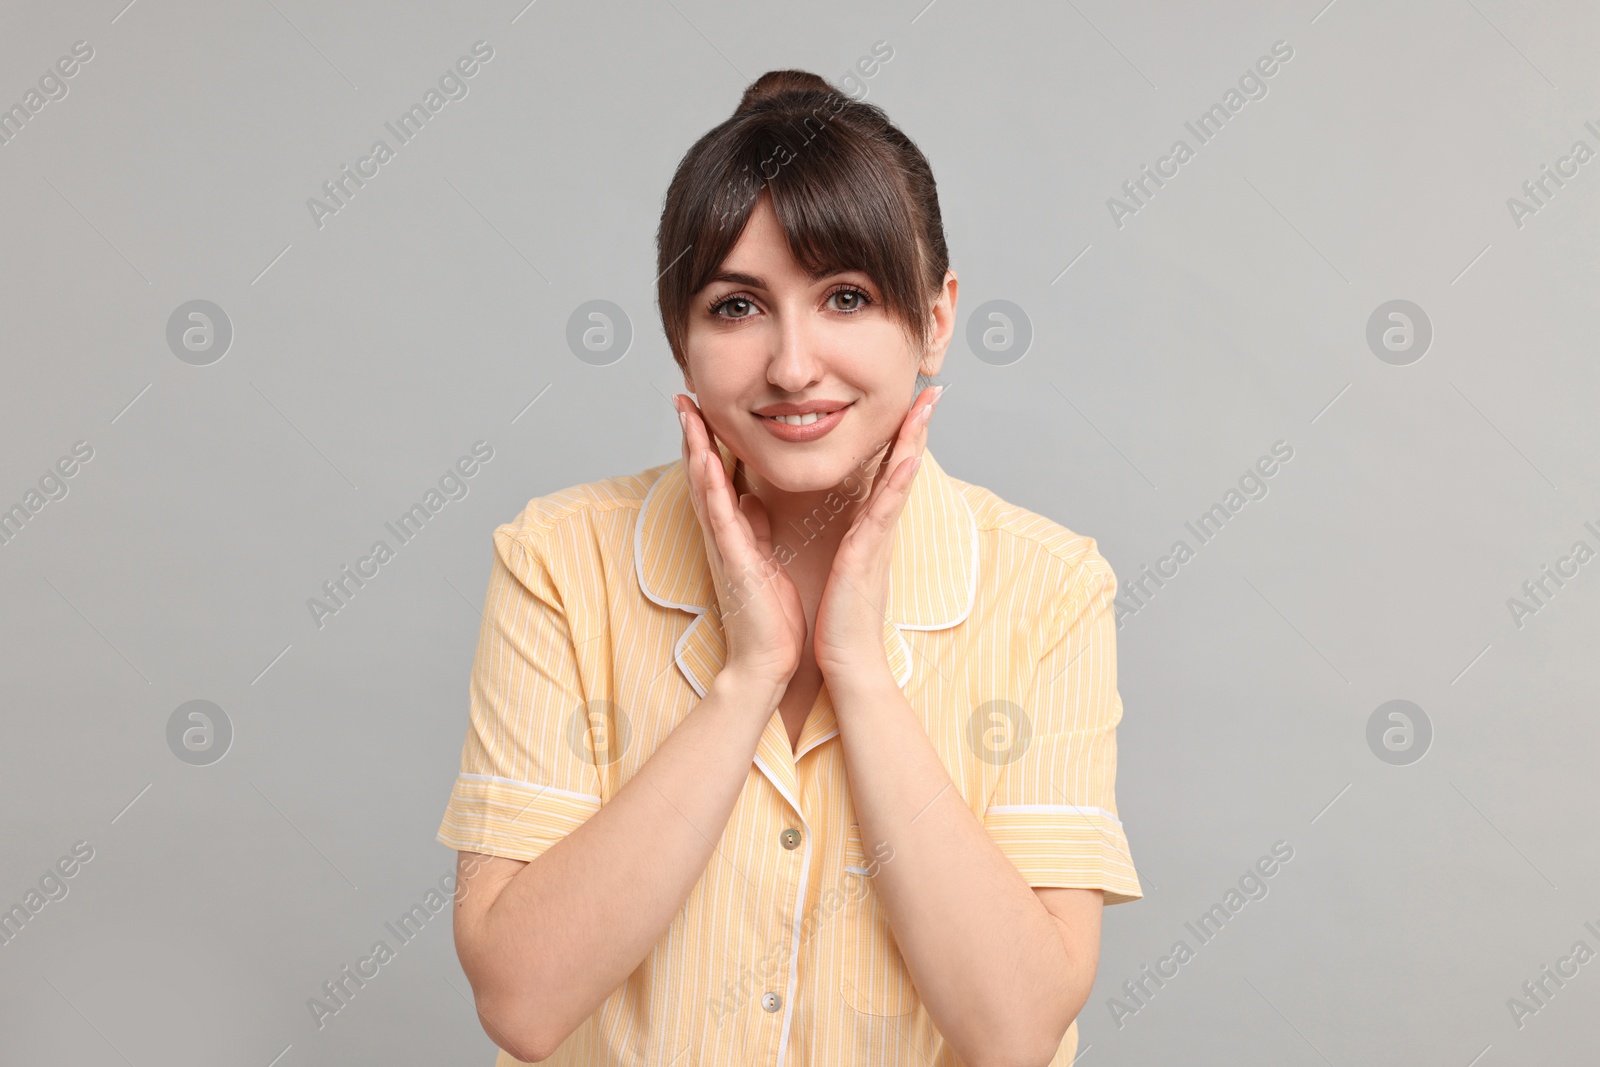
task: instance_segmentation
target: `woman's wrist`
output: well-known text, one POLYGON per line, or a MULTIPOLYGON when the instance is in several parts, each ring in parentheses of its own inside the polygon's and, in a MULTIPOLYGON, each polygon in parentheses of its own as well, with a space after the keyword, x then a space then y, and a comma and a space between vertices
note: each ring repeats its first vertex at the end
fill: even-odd
POLYGON ((712 690, 724 693, 740 707, 757 707, 769 713, 777 708, 788 685, 788 680, 776 678, 729 665, 717 674, 712 683, 712 690))
POLYGON ((838 667, 822 670, 830 695, 834 698, 836 709, 840 701, 861 697, 871 698, 890 691, 900 692, 900 686, 886 662, 848 668, 838 667))

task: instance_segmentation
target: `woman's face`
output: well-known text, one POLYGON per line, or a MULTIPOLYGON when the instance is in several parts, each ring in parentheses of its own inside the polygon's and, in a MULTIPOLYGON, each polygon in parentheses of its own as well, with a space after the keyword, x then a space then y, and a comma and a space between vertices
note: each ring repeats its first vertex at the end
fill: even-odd
POLYGON ((878 286, 862 271, 849 270, 814 279, 793 259, 768 197, 762 195, 740 237, 709 284, 693 297, 687 337, 685 381, 714 432, 744 464, 752 479, 786 492, 801 493, 832 489, 854 472, 860 478, 872 472, 863 468, 897 432, 912 402, 918 370, 933 376, 941 364, 953 322, 956 280, 950 272, 932 312, 936 320, 929 355, 919 363, 919 354, 883 306, 878 286), (824 413, 813 426, 777 426, 765 415, 783 404, 820 407, 824 413))

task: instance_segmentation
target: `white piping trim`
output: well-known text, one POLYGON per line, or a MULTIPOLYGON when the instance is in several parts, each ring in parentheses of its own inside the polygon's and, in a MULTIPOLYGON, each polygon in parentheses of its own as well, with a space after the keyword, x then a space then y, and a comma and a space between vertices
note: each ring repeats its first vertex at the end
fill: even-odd
POLYGON ((792 933, 791 965, 784 1009, 785 1013, 777 1059, 778 1064, 783 1065, 793 1019, 794 1001, 798 978, 798 963, 801 944, 800 937, 804 910, 801 906, 807 886, 812 847, 813 832, 806 819, 802 808, 779 782, 771 769, 760 756, 756 755, 753 760, 773 786, 793 807, 804 828, 805 851, 798 886, 800 897, 796 902, 795 916, 792 933))
MULTIPOLYGON (((898 630, 931 630, 944 629, 958 624, 968 618, 975 604, 979 570, 979 540, 975 516, 963 492, 951 483, 949 475, 945 472, 945 480, 960 503, 967 516, 971 552, 966 576, 967 602, 958 616, 950 620, 926 625, 894 624, 898 630)), ((647 599, 661 606, 689 612, 697 616, 703 615, 710 607, 674 602, 658 596, 643 580, 643 547, 642 538, 645 520, 651 500, 671 469, 671 465, 651 484, 636 513, 634 539, 634 565, 636 580, 647 599)))
POLYGON ((823 743, 839 735, 839 729, 836 727, 828 733, 818 738, 811 744, 800 750, 795 756, 796 764, 806 754, 823 743))
MULTIPOLYGON (((967 515, 971 547, 970 561, 966 577, 968 594, 967 602, 957 617, 947 621, 925 625, 894 624, 898 630, 935 630, 948 628, 963 622, 970 614, 975 604, 979 569, 979 541, 975 517, 961 490, 951 484, 951 491, 956 495, 967 515)), ((945 474, 946 482, 950 483, 949 474, 945 474)), ((906 650, 909 658, 909 646, 906 650)))
MULTIPOLYGON (((636 580, 641 590, 649 600, 661 606, 687 611, 698 616, 708 609, 699 605, 683 604, 667 600, 659 596, 645 584, 643 570, 643 552, 642 535, 645 524, 644 520, 653 497, 672 469, 670 463, 667 469, 651 484, 636 514, 634 541, 634 563, 636 580)), ((678 465, 683 464, 680 458, 678 465)), ((687 480, 687 471, 684 476, 687 480)))
MULTIPOLYGON (((704 698, 707 694, 708 690, 701 688, 693 672, 688 669, 682 657, 682 649, 696 629, 705 622, 705 614, 701 612, 695 612, 694 620, 686 629, 674 646, 673 657, 675 664, 700 697, 704 698)), ((691 607, 684 610, 695 611, 691 607)))
POLYGON ((807 887, 813 835, 802 814, 802 825, 806 826, 805 837, 806 846, 800 873, 792 934, 791 964, 784 1007, 785 1011, 776 1062, 781 1066, 784 1062, 793 1021, 798 975, 798 965, 801 946, 801 931, 804 912, 803 903, 807 887))
POLYGON ((806 821, 803 810, 796 800, 780 782, 770 766, 758 754, 753 757, 754 762, 768 778, 772 785, 786 800, 794 809, 803 824, 809 829, 809 825, 806 821))
POLYGON ((1086 815, 1098 816, 1106 819, 1121 827, 1122 823, 1119 818, 1103 808, 1087 806, 1044 804, 1014 804, 1012 805, 992 805, 986 809, 985 815, 994 814, 1025 813, 1086 815))
POLYGON ((542 786, 503 777, 462 772, 457 777, 463 780, 492 782, 536 791, 540 793, 550 793, 568 798, 591 802, 602 807, 604 803, 603 798, 550 786, 542 786))

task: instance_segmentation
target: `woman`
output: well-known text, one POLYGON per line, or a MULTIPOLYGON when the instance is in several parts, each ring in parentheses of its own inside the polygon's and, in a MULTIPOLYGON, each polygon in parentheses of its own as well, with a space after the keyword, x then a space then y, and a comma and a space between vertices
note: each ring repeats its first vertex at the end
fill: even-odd
POLYGON ((539 497, 495 535, 495 559, 472 680, 470 730, 438 840, 460 851, 455 942, 485 1030, 503 1050, 498 1067, 530 1060, 564 1064, 1069 1064, 1076 1052, 1075 1018, 1094 982, 1102 906, 1142 896, 1114 804, 1116 693, 1112 573, 1092 540, 946 475, 924 447, 939 388, 914 389, 938 371, 955 325, 956 297, 932 175, 922 154, 876 107, 842 97, 812 73, 775 70, 751 84, 735 114, 692 146, 672 179, 658 232, 659 297, 666 334, 691 394, 672 398, 683 430, 681 461, 539 497))

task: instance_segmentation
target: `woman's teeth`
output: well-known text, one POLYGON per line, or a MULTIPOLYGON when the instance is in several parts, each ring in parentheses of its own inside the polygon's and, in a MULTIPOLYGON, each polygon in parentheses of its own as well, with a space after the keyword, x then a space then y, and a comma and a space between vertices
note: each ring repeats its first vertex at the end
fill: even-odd
POLYGON ((805 425, 816 422, 822 415, 818 413, 809 413, 804 415, 790 415, 768 416, 772 420, 791 425, 805 425))

